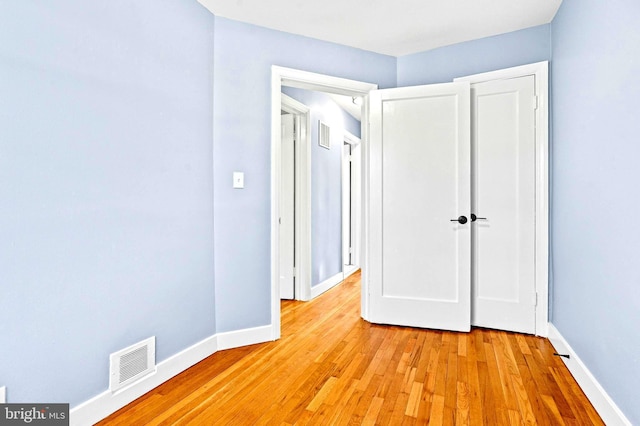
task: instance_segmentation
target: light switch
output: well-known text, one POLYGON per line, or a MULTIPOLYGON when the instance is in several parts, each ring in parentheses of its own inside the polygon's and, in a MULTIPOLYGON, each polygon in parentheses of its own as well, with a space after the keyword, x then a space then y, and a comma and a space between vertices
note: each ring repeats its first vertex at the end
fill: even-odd
POLYGON ((233 172, 233 188, 240 189, 244 188, 244 173, 242 172, 233 172))

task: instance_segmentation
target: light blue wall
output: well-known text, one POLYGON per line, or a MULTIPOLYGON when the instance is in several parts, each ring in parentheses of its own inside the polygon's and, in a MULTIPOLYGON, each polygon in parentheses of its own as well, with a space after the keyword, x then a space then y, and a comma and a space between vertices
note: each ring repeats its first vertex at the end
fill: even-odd
POLYGON ((640 228, 635 217, 640 210, 639 184, 640 132, 640 7, 635 0, 623 0, 614 4, 593 0, 565 0, 552 24, 553 148, 552 248, 553 270, 553 323, 633 424, 640 424, 640 409, 637 386, 640 379, 640 228))
POLYGON ((218 331, 222 332, 270 324, 270 164, 271 160, 270 139, 271 65, 277 65, 373 83, 385 88, 396 85, 396 58, 386 56, 216 17, 216 28, 214 58, 214 179, 215 205, 214 209, 216 284, 216 313, 218 331), (232 171, 243 171, 245 175, 245 190, 232 189, 232 171))
POLYGON ((60 0, 54 6, 30 1, 0 3, 0 201, 0 265, 2 287, 0 306, 0 385, 7 385, 10 402, 48 401, 78 404, 108 389, 108 354, 154 334, 157 338, 157 358, 159 362, 217 332, 269 324, 270 66, 276 64, 377 83, 383 88, 396 85, 396 62, 394 58, 221 19, 217 19, 194 1, 89 2, 60 0), (247 189, 231 191, 231 171, 245 170, 247 189))
POLYGON ((139 0, 38 2, 24 1, 0 1, 0 385, 7 385, 9 402, 68 402, 74 405, 107 390, 109 354, 150 336, 156 335, 158 362, 215 333, 213 246, 212 124, 213 16, 196 2, 139 0))
POLYGON ((283 87, 282 92, 310 107, 311 133, 311 203, 312 246, 311 255, 312 265, 312 287, 343 271, 342 242, 342 186, 341 179, 342 151, 344 129, 360 138, 360 122, 341 108, 327 95, 323 93, 288 87, 283 87), (318 124, 319 120, 330 126, 331 142, 331 150, 318 146, 318 124))
POLYGON ((496 36, 470 41, 410 55, 403 56, 398 58, 398 87, 426 84, 449 82, 454 78, 521 65, 543 61, 550 59, 550 25, 539 26, 496 36))
POLYGON ((28 1, 0 3, 0 318, 0 385, 7 385, 11 402, 44 401, 77 404, 108 388, 108 354, 151 335, 158 337, 158 362, 216 332, 269 324, 270 310, 270 66, 274 64, 375 83, 383 88, 449 81, 455 77, 549 59, 552 45, 552 200, 553 322, 633 423, 640 423, 635 387, 640 373, 640 269, 636 266, 640 245, 640 232, 632 217, 640 208, 636 187, 640 174, 636 159, 640 156, 638 96, 640 8, 631 0, 611 6, 595 0, 565 0, 553 24, 395 58, 217 18, 193 1, 86 2, 60 0, 53 4, 28 1), (237 169, 246 173, 246 190, 231 190, 231 173, 237 169))

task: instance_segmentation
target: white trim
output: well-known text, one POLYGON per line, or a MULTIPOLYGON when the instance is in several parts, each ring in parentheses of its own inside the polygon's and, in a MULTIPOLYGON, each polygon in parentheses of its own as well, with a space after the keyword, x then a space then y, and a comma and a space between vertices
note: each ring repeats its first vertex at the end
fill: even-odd
MULTIPOLYGON (((283 85, 310 90, 318 90, 326 92, 351 96, 365 96, 372 90, 376 90, 378 85, 319 74, 273 65, 271 81, 271 232, 271 320, 272 340, 279 339, 281 334, 279 284, 279 243, 278 234, 280 171, 280 150, 281 138, 280 115, 282 103, 282 97, 281 90, 283 85)), ((364 143, 363 156, 366 156, 366 125, 362 122, 362 138, 364 143)), ((363 278, 362 289, 363 294, 367 291, 365 280, 363 278)), ((363 193, 363 207, 367 204, 363 193)), ((364 239, 367 233, 363 232, 364 239)), ((363 163, 367 159, 363 157, 363 163)))
POLYGON ((576 381, 596 410, 606 425, 612 426, 617 425, 624 425, 631 426, 631 423, 592 374, 554 325, 550 323, 548 326, 549 332, 549 339, 557 353, 570 355, 570 359, 562 358, 562 359, 576 381))
POLYGON ((311 127, 310 108, 298 101, 284 94, 281 94, 281 109, 294 115, 296 122, 295 177, 295 216, 294 220, 295 232, 295 261, 296 265, 295 284, 295 299, 306 301, 311 300, 311 177, 311 127))
POLYGON ((369 279, 370 277, 370 259, 369 238, 371 230, 370 221, 370 168, 370 147, 368 143, 370 136, 370 95, 365 95, 363 99, 361 130, 361 140, 366 142, 361 145, 361 161, 360 166, 361 170, 360 174, 361 178, 361 210, 360 247, 359 260, 362 271, 361 278, 361 317, 365 320, 370 321, 369 279))
POLYGON ((307 113, 311 110, 309 107, 293 98, 281 92, 282 109, 287 112, 292 114, 301 113, 307 113))
POLYGON ((6 388, 7 387, 4 386, 0 387, 0 403, 6 403, 6 388))
POLYGON ((349 265, 351 266, 347 269, 345 269, 344 274, 343 272, 344 278, 342 279, 346 279, 360 269, 361 268, 357 265, 349 265))
POLYGON ((311 297, 314 298, 327 291, 334 287, 342 282, 344 277, 343 272, 341 272, 331 277, 319 284, 315 286, 311 287, 311 297))
POLYGON ((344 142, 349 144, 353 146, 357 145, 361 143, 361 139, 353 134, 347 130, 343 130, 343 138, 344 142))
POLYGON ((223 350, 245 346, 266 342, 271 340, 272 331, 270 325, 263 326, 221 333, 217 334, 218 342, 218 350, 223 350))
POLYGON ((369 91, 377 89, 377 84, 363 82, 320 74, 272 65, 272 77, 275 73, 280 76, 279 82, 281 85, 299 88, 349 96, 363 96, 369 93, 369 91))
MULTIPOLYGON (((344 280, 345 279, 359 269, 361 264, 360 256, 360 252, 362 216, 362 175, 361 171, 362 157, 362 152, 361 139, 345 129, 343 132, 343 143, 350 145, 351 149, 350 155, 351 165, 351 186, 350 190, 351 200, 351 222, 350 226, 351 234, 349 238, 351 242, 351 265, 343 265, 344 280)), ((344 175, 345 169, 345 156, 343 151, 341 168, 343 175, 341 176, 342 182, 342 190, 345 191, 347 175, 344 175)), ((343 264, 346 254, 345 236, 343 232, 343 264)), ((345 206, 343 204, 343 222, 349 217, 344 210, 345 206)), ((346 201, 344 195, 342 202, 346 201)), ((345 229, 343 223, 343 230, 345 229)))
POLYGON ((73 408, 70 412, 70 425, 76 425, 81 426, 94 424, 130 403, 165 382, 218 351, 270 341, 273 334, 271 325, 263 326, 215 334, 159 363, 156 367, 155 373, 151 374, 128 386, 114 393, 108 390, 73 408))
POLYGON ((536 63, 457 78, 453 81, 468 81, 473 84, 492 80, 507 79, 530 75, 535 76, 535 91, 538 98, 538 106, 536 113, 536 199, 535 203, 536 215, 535 248, 535 285, 538 296, 536 310, 536 335, 546 337, 548 333, 549 282, 548 278, 549 234, 548 224, 549 212, 549 137, 548 110, 549 100, 548 77, 548 61, 536 63))
POLYGON ((279 246, 278 221, 280 214, 279 210, 280 198, 281 167, 280 163, 281 151, 281 122, 280 117, 282 102, 281 84, 282 78, 277 70, 272 67, 271 95, 272 100, 271 109, 271 227, 271 310, 272 340, 280 339, 281 333, 280 315, 279 262, 280 250, 279 246))

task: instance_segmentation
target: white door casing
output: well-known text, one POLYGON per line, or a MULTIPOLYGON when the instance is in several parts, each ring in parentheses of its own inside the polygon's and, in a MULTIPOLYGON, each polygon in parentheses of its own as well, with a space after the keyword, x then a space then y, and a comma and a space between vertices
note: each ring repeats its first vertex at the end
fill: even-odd
POLYGON ((294 194, 295 203, 294 214, 294 239, 295 279, 294 294, 296 300, 309 300, 311 291, 311 257, 310 248, 311 240, 310 217, 310 143, 311 137, 310 110, 307 106, 284 94, 280 94, 281 100, 281 110, 294 116, 295 132, 294 167, 295 171, 294 194))
POLYGON ((535 333, 535 136, 535 84, 533 75, 516 78, 491 81, 473 84, 471 90, 472 132, 472 212, 480 218, 472 224, 472 325, 531 334, 535 333))
POLYGON ((345 131, 344 137, 342 161, 342 187, 343 195, 342 200, 343 220, 343 270, 345 279, 360 268, 359 255, 359 244, 361 221, 361 211, 360 207, 361 199, 360 159, 361 153, 360 139, 349 132, 345 131))
POLYGON ((347 272, 351 266, 351 241, 352 237, 351 220, 351 172, 350 168, 351 156, 351 147, 348 143, 343 143, 342 148, 342 161, 341 166, 342 191, 342 240, 343 262, 343 271, 346 277, 347 272))
POLYGON ((371 322, 462 331, 470 331, 470 222, 460 223, 454 220, 462 216, 469 218, 470 206, 470 86, 465 82, 374 91, 370 92, 370 218, 370 318, 371 322))
MULTIPOLYGON (((363 117, 367 116, 367 95, 372 90, 377 89, 377 85, 368 83, 272 65, 271 70, 271 222, 271 336, 272 340, 280 339, 280 279, 279 264, 280 246, 278 234, 280 213, 281 147, 281 131, 280 118, 286 96, 281 93, 282 85, 311 90, 316 90, 355 97, 362 97, 366 100, 363 106, 363 117)), ((302 282, 301 298, 310 297, 311 267, 310 254, 311 246, 310 217, 311 213, 310 192, 310 149, 308 143, 300 146, 296 152, 299 158, 299 166, 296 170, 296 179, 300 197, 296 197, 296 222, 301 232, 296 232, 296 249, 303 257, 296 256, 298 281, 302 282)), ((368 259, 363 255, 362 260, 363 275, 362 282, 365 290, 362 294, 362 314, 365 319, 368 311, 368 299, 365 295, 368 281, 366 263, 368 259)), ((363 146, 363 174, 368 170, 366 142, 369 128, 363 123, 361 127, 363 146)), ((365 230, 368 226, 368 212, 365 204, 362 219, 362 225, 365 230)), ((363 180, 363 201, 368 197, 368 185, 363 180)), ((310 125, 303 132, 310 141, 310 125)), ((361 233, 365 239, 367 234, 366 230, 361 233)), ((362 248, 366 253, 366 246, 362 248)), ((307 108, 301 105, 302 109, 307 108)))
POLYGON ((295 183, 294 170, 294 146, 295 142, 294 133, 294 116, 291 114, 282 114, 281 117, 281 166, 279 235, 280 254, 279 258, 280 288, 280 299, 294 299, 294 269, 295 265, 294 254, 295 249, 294 236, 295 229, 294 216, 295 183))
POLYGON ((356 145, 352 144, 351 166, 352 170, 352 254, 351 258, 353 264, 356 269, 361 268, 362 224, 362 145, 358 137, 356 145))

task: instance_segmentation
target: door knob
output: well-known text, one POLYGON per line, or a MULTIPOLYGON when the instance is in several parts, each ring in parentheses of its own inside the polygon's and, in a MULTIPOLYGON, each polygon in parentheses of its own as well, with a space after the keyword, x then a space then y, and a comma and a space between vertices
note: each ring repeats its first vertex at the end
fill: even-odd
POLYGON ((474 214, 472 212, 471 217, 471 221, 474 222, 477 220, 487 220, 487 218, 479 217, 478 217, 474 214))
POLYGON ((458 222, 459 224, 463 224, 467 223, 468 219, 467 220, 466 216, 460 216, 459 218, 455 219, 451 219, 450 221, 454 222, 458 222))

